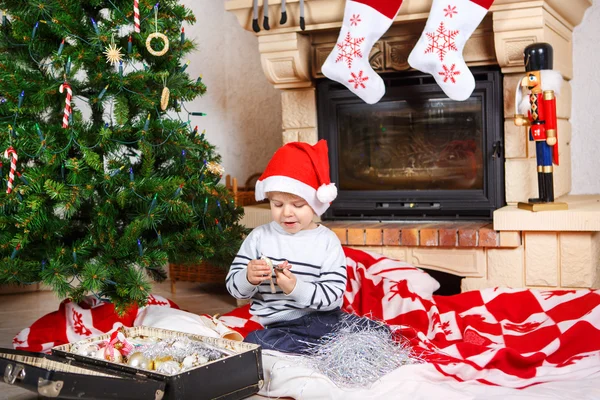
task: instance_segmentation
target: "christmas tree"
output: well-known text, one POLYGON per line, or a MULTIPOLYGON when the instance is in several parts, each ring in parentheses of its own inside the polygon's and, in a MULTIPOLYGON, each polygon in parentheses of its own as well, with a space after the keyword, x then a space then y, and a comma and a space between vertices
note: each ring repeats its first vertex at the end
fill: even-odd
POLYGON ((0 0, 0 9, 4 10, 0 35, 0 147, 5 157, 0 167, 0 283, 24 284, 43 282, 61 296, 78 300, 90 294, 112 301, 119 311, 134 303, 144 304, 153 281, 165 280, 167 263, 198 263, 205 260, 214 265, 228 265, 239 245, 245 229, 237 223, 243 210, 235 206, 227 189, 218 183, 223 173, 219 156, 197 128, 192 128, 191 118, 205 114, 185 107, 187 102, 206 92, 202 78, 190 80, 186 72, 189 62, 183 57, 194 49, 194 43, 186 38, 182 24, 196 22, 193 13, 175 0, 152 1, 142 0, 38 0, 25 2, 18 0, 0 0))

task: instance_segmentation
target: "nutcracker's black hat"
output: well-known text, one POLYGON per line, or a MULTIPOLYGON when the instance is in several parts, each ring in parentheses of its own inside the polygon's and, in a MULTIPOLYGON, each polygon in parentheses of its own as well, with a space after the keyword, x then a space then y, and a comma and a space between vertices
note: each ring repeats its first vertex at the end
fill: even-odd
POLYGON ((546 70, 551 70, 553 67, 553 49, 551 45, 547 43, 535 43, 528 46, 524 49, 524 58, 525 68, 527 72, 531 71, 546 70))

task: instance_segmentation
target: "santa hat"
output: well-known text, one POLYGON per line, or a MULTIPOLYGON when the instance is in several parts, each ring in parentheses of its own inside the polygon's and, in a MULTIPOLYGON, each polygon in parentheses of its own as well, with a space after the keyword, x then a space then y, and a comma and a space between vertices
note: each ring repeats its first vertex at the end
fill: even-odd
POLYGON ((330 204, 337 196, 337 189, 334 183, 330 182, 327 142, 321 139, 316 145, 300 142, 289 143, 280 148, 274 155, 256 184, 255 195, 257 201, 265 199, 267 192, 287 192, 303 198, 310 205, 317 215, 322 215, 328 208, 330 204))

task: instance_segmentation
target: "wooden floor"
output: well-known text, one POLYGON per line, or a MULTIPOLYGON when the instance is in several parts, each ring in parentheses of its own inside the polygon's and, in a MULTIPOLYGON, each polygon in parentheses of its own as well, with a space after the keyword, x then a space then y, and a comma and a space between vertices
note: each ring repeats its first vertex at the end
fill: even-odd
MULTIPOLYGON (((36 320, 47 313, 57 310, 60 301, 53 292, 45 291, 38 291, 18 294, 0 294, 0 348, 12 348, 12 339, 20 330, 29 326, 36 320)), ((222 284, 202 284, 186 282, 178 282, 176 286, 176 294, 172 295, 170 291, 170 282, 155 284, 153 293, 166 297, 178 304, 181 309, 198 314, 206 313, 212 315, 218 313, 222 314, 232 310, 236 305, 235 299, 230 296, 222 284)), ((37 395, 27 391, 5 384, 0 376, 0 399, 22 400, 37 399, 37 395)))

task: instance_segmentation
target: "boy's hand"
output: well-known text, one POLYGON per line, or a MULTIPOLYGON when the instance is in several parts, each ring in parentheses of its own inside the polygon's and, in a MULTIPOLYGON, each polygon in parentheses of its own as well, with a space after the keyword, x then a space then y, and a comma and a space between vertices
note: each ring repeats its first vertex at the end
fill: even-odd
POLYGON ((247 281, 254 285, 258 285, 262 282, 271 278, 271 269, 264 260, 252 260, 248 263, 247 270, 247 281))
POLYGON ((291 265, 289 265, 287 261, 283 261, 285 262, 278 267, 280 268, 275 268, 275 273, 277 281, 277 285, 281 288, 286 295, 292 292, 295 287, 297 279, 294 274, 290 271, 291 265))

